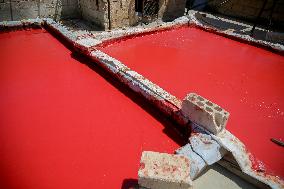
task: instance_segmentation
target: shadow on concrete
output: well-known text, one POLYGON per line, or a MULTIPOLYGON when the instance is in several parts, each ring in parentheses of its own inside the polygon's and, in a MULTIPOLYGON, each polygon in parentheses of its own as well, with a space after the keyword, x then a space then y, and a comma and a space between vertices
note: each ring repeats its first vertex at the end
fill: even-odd
POLYGON ((122 184, 121 189, 139 189, 138 180, 136 179, 124 179, 122 184))
POLYGON ((255 189, 258 187, 256 187, 244 180, 240 177, 227 170, 218 164, 216 163, 205 169, 193 182, 195 188, 206 188, 217 189, 221 188, 236 189, 255 189))

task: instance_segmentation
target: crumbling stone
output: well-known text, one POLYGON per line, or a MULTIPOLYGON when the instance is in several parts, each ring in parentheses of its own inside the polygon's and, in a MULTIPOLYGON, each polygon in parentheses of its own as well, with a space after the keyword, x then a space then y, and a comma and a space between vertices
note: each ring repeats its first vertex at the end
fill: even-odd
POLYGON ((207 165, 203 159, 196 153, 192 150, 191 143, 190 145, 189 143, 184 146, 176 150, 176 154, 183 155, 187 157, 190 161, 190 175, 192 180, 193 180, 205 169, 207 165))
POLYGON ((149 151, 144 151, 141 158, 140 163, 140 168, 138 174, 139 179, 138 182, 141 187, 153 189, 188 189, 192 187, 192 181, 190 177, 190 161, 185 156, 162 153, 153 152, 149 151))
POLYGON ((210 101, 194 93, 189 93, 184 99, 182 103, 182 108, 181 110, 183 115, 193 122, 203 127, 210 132, 216 135, 222 131, 225 127, 229 117, 229 112, 225 111, 224 109, 210 101))
POLYGON ((190 143, 193 150, 196 153, 205 161, 207 165, 211 165, 215 163, 221 159, 225 154, 227 151, 214 140, 209 134, 203 133, 194 133, 190 138, 190 143))

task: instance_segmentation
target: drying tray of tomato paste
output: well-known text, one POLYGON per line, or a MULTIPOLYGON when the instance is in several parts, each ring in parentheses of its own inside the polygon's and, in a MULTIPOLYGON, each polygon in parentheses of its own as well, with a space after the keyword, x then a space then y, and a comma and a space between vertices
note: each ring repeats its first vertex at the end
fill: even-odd
MULTIPOLYGON (((139 156, 142 150, 149 148, 157 151, 172 152, 183 144, 176 133, 167 133, 160 120, 169 120, 166 125, 184 130, 183 121, 180 117, 181 100, 190 92, 195 92, 218 104, 230 112, 230 117, 226 128, 231 135, 227 135, 238 142, 232 149, 233 157, 226 159, 231 163, 224 166, 239 170, 270 187, 283 187, 284 167, 284 149, 281 145, 284 133, 284 67, 283 46, 255 40, 247 36, 232 33, 228 33, 204 26, 192 17, 183 17, 171 23, 166 23, 156 28, 120 30, 93 35, 77 36, 60 24, 50 19, 40 19, 17 22, 9 22, 1 23, 1 30, 21 29, 17 31, 1 33, 1 97, 1 138, 4 142, 1 148, 3 153, 1 164, 3 178, 19 178, 23 183, 14 183, 13 187, 28 186, 29 175, 35 175, 37 183, 33 183, 35 187, 44 181, 46 174, 51 175, 52 184, 63 185, 73 177, 77 170, 86 168, 85 175, 79 182, 110 188, 125 179, 124 174, 134 178, 137 173, 126 167, 139 164, 139 156), (164 113, 153 117, 146 113, 155 107, 164 113), (249 160, 248 165, 240 165, 242 155, 249 160), (49 32, 64 40, 63 43, 58 42, 49 32), (47 29, 23 30, 31 27, 43 27, 47 29), (113 171, 120 172, 113 178, 109 177, 113 171), (88 66, 82 66, 78 61, 85 61, 88 66), (96 175, 96 179, 87 179, 92 174, 96 175), (64 44, 70 47, 70 51, 64 48, 64 44), (146 101, 150 104, 141 108, 146 101), (123 89, 129 87, 133 92, 123 89), (94 63, 100 67, 90 66, 94 63), (78 52, 85 57, 77 56, 78 52), (47 158, 51 161, 40 161, 47 158), (125 99, 125 95, 133 97, 125 99), (95 158, 99 161, 89 161, 95 158), (34 163, 34 156, 38 161, 34 163), (141 97, 136 97, 136 92, 141 97), (106 71, 108 76, 104 77, 106 71)), ((220 137, 221 143, 227 140, 220 137)))

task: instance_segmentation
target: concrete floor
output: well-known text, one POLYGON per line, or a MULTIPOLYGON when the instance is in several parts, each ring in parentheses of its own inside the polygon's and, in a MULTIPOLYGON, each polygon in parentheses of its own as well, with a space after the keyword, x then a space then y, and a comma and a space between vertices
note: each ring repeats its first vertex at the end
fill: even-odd
POLYGON ((258 188, 254 186, 236 175, 230 172, 221 166, 217 164, 214 164, 208 169, 203 172, 193 183, 193 188, 196 189, 223 189, 221 188, 228 189, 254 189, 258 188))

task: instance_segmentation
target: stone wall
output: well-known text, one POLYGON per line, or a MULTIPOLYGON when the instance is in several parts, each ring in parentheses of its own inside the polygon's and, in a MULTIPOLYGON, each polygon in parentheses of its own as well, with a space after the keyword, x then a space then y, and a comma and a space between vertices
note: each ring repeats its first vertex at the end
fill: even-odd
MULTIPOLYGON (((135 12, 135 0, 108 0, 110 1, 104 0, 80 0, 79 2, 83 18, 92 22, 104 29, 110 29, 132 26, 138 23, 138 17, 135 12)), ((185 0, 159 0, 159 8, 158 17, 166 21, 173 20, 178 17, 183 16, 185 8, 185 0)))
POLYGON ((79 3, 81 8, 82 16, 85 19, 92 22, 97 25, 106 30, 111 28, 111 29, 130 26, 134 25, 137 21, 135 14, 135 0, 108 0, 110 1, 104 0, 80 0, 79 3))
POLYGON ((80 10, 81 14, 84 19, 89 21, 104 29, 107 29, 108 27, 108 4, 107 0, 79 0, 80 10))
MULTIPOLYGON (((48 17, 56 19, 67 18, 76 18, 80 17, 91 22, 105 30, 132 26, 138 23, 138 17, 135 11, 135 0, 0 0, 0 21, 9 20, 19 20, 40 17, 48 17)), ((159 3, 159 8, 158 17, 166 21, 170 21, 184 14, 185 4, 185 0, 157 0, 159 3)))
POLYGON ((174 20, 174 19, 184 15, 185 9, 186 0, 159 0, 159 10, 158 17, 164 20, 165 21, 170 21, 174 20))
POLYGON ((19 20, 40 17, 49 17, 58 19, 63 18, 71 18, 78 17, 79 13, 78 8, 78 0, 10 0, 0 0, 0 21, 19 20))
MULTIPOLYGON (((221 6, 220 5, 221 2, 224 2, 224 0, 214 0, 212 1, 208 1, 208 7, 213 10, 224 15, 236 17, 248 20, 250 21, 255 19, 257 16, 264 2, 264 0, 230 0, 225 3, 221 6)), ((272 17, 273 21, 277 23, 278 24, 284 23, 284 1, 282 0, 278 0, 277 2, 276 0, 276 4, 272 17)), ((268 2, 266 5, 265 10, 261 16, 261 20, 265 20, 269 17, 270 11, 269 9, 271 8, 273 4, 273 0, 268 0, 268 2)))
POLYGON ((111 28, 117 28, 122 27, 135 25, 138 20, 137 21, 137 17, 135 13, 135 0, 112 0, 111 3, 110 10, 111 28))

